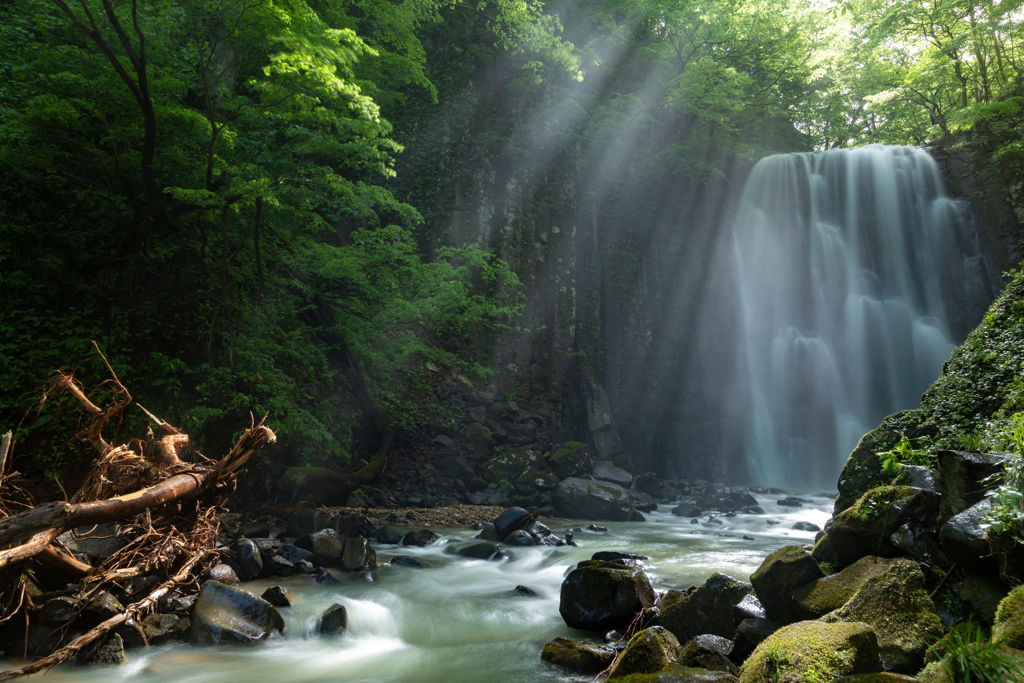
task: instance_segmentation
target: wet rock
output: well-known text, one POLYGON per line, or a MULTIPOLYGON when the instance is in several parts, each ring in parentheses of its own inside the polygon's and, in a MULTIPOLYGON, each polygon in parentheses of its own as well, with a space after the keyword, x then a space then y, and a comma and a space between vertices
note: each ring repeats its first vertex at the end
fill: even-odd
POLYGON ((525 530, 517 530, 508 535, 504 541, 507 544, 513 546, 536 546, 537 544, 531 535, 525 530))
POLYGON ((553 501, 556 508, 566 516, 587 519, 604 519, 612 521, 628 521, 634 512, 633 503, 628 491, 612 483, 579 479, 571 477, 562 481, 555 490, 553 501))
POLYGON ((125 652, 125 642, 119 634, 113 633, 96 651, 89 659, 89 664, 98 664, 119 665, 124 663, 127 659, 125 652))
POLYGON ((1024 586, 1017 586, 1001 602, 996 613, 992 635, 993 641, 1002 643, 1006 647, 1013 648, 1019 650, 1024 650, 1024 586))
POLYGON ((291 594, 289 590, 281 586, 271 586, 264 591, 261 597, 276 608, 291 607, 291 594))
POLYGON ((734 660, 738 662, 744 662, 762 642, 782 627, 782 625, 767 618, 745 618, 739 624, 733 638, 734 647, 732 655, 734 660))
POLYGON ((839 623, 833 624, 805 621, 781 628, 762 642, 741 666, 739 680, 743 683, 769 683, 775 681, 805 681, 813 676, 824 682, 852 674, 881 672, 883 668, 879 655, 877 638, 871 627, 863 623, 839 623))
POLYGON ((924 577, 918 564, 910 560, 900 558, 890 562, 882 574, 868 579, 842 607, 825 616, 822 620, 830 623, 845 622, 863 622, 873 627, 877 636, 879 653, 887 671, 912 674, 920 670, 924 663, 924 656, 929 646, 942 636, 944 628, 924 587, 924 577))
POLYGON ((933 563, 943 568, 949 568, 952 564, 939 544, 935 534, 926 532, 921 524, 914 522, 905 523, 891 535, 889 541, 902 555, 910 558, 920 563, 933 563))
POLYGON ((327 585, 337 584, 341 582, 331 573, 322 567, 319 567, 314 570, 313 574, 318 584, 327 585))
MULTIPOLYGON (((323 511, 312 508, 304 508, 299 510, 290 518, 285 535, 292 538, 295 538, 307 535, 328 527, 331 520, 330 516, 323 511)), ((320 468, 309 468, 312 469, 322 469, 320 468)))
POLYGON ((591 476, 595 479, 602 481, 607 481, 618 485, 627 488, 632 484, 633 476, 624 470, 614 467, 608 464, 597 463, 591 471, 591 476))
POLYGON ((347 630, 347 611, 344 606, 334 603, 322 613, 317 622, 316 630, 319 635, 324 636, 330 636, 342 634, 347 630))
POLYGON ((542 660, 562 667, 579 674, 595 674, 605 670, 612 662, 616 653, 614 649, 606 645, 578 640, 574 640, 558 637, 546 644, 543 649, 541 656, 542 660))
POLYGON ((192 613, 191 624, 191 640, 198 644, 243 643, 269 638, 275 631, 279 633, 284 630, 284 620, 273 605, 249 592, 213 581, 207 581, 202 587, 192 613))
POLYGON ((339 564, 345 571, 354 572, 377 569, 376 553, 368 540, 359 536, 345 539, 339 564))
POLYGON ((125 648, 133 648, 146 647, 147 645, 144 632, 140 624, 136 621, 132 619, 128 619, 113 630, 113 632, 121 637, 124 644, 125 648))
POLYGON ((949 519, 940 529, 939 541, 948 558, 960 566, 975 570, 984 570, 995 566, 996 560, 992 557, 987 557, 990 553, 988 531, 984 526, 986 517, 991 510, 991 498, 986 498, 949 519))
POLYGON ((658 504, 651 495, 635 490, 630 490, 629 492, 634 504, 634 508, 640 512, 655 512, 658 508, 658 504))
POLYGON ((739 673, 736 665, 728 658, 734 648, 734 642, 726 638, 713 635, 703 634, 695 637, 684 645, 677 660, 680 665, 705 669, 711 671, 727 672, 735 675, 739 673))
POLYGON ((73 598, 60 596, 47 600, 34 610, 33 615, 38 623, 54 627, 64 626, 77 616, 77 603, 73 598))
POLYGON ((408 546, 425 547, 434 543, 441 538, 439 535, 428 529, 416 531, 406 533, 402 541, 402 546, 408 546))
POLYGON ((848 565, 867 555, 894 557, 900 553, 888 540, 905 523, 912 521, 924 523, 933 520, 938 510, 938 495, 932 492, 901 486, 882 486, 868 491, 849 508, 836 516, 828 531, 832 546, 841 564, 848 565))
POLYGON ((751 486, 748 490, 752 492, 760 495, 764 495, 769 493, 768 487, 760 486, 751 486))
POLYGON ((493 523, 485 523, 476 538, 496 543, 499 542, 498 533, 493 523))
POLYGON ((999 603, 1009 594, 1009 588, 997 578, 982 574, 968 574, 960 586, 959 595, 962 605, 975 615, 974 622, 981 621, 990 624, 994 622, 999 603))
POLYGON ((741 511, 744 514, 760 515, 765 514, 765 510, 761 507, 756 505, 745 508, 741 511))
POLYGON ((189 633, 189 619, 172 614, 150 614, 143 619, 141 625, 143 630, 150 645, 157 645, 187 638, 189 633))
POLYGON ((534 590, 526 586, 521 585, 517 585, 511 592, 516 595, 527 596, 535 596, 538 594, 534 590))
POLYGON ((568 574, 561 587, 559 612, 568 626, 584 630, 605 631, 610 628, 626 628, 639 613, 655 604, 655 594, 647 577, 641 570, 612 563, 591 560, 582 562, 568 574))
POLYGON ((726 638, 732 637, 740 620, 735 613, 734 607, 753 591, 752 586, 722 573, 715 573, 700 586, 683 592, 671 590, 660 600, 661 614, 660 624, 671 631, 683 642, 702 634, 708 634, 726 638))
POLYGON ((781 506, 794 507, 802 507, 803 503, 801 499, 794 497, 788 497, 783 499, 777 500, 777 504, 781 506))
POLYGON ((124 582, 123 587, 126 594, 130 602, 134 602, 150 592, 159 582, 159 577, 150 575, 152 576, 147 576, 133 577, 124 582))
POLYGON ((100 622, 116 615, 124 610, 124 606, 110 593, 106 591, 100 591, 88 603, 83 613, 91 615, 100 622))
POLYGON ((227 585, 237 585, 239 580, 234 570, 227 564, 220 563, 208 570, 203 577, 203 580, 212 580, 227 585))
POLYGON ((608 533, 608 528, 603 526, 599 526, 592 523, 585 528, 589 531, 592 531, 600 533, 608 533))
POLYGON ((326 528, 299 538, 294 543, 295 547, 308 551, 312 554, 312 563, 316 566, 335 566, 342 560, 345 541, 334 528, 326 528))
POLYGON ((62 533, 57 540, 66 546, 73 555, 83 555, 87 557, 89 563, 95 565, 110 558, 116 552, 121 549, 127 544, 127 540, 118 536, 121 527, 113 523, 102 523, 104 524, 84 526, 62 533))
POLYGON ((593 463, 590 453, 590 445, 580 442, 565 442, 557 446, 547 460, 548 468, 560 479, 583 475, 591 471, 593 467, 593 463))
POLYGON ((677 638, 668 630, 659 626, 655 626, 642 630, 632 637, 625 649, 617 659, 608 674, 608 681, 635 674, 657 673, 676 661, 681 651, 681 647, 677 638))
POLYGON ((896 483, 930 491, 940 493, 939 473, 924 466, 901 464, 899 473, 897 476, 896 483))
POLYGON ((635 561, 644 561, 648 560, 648 557, 640 554, 615 551, 600 551, 593 554, 591 560, 604 561, 628 560, 635 561))
POLYGON ((390 559, 390 564, 400 566, 414 568, 428 568, 430 565, 416 558, 405 556, 397 556, 390 559))
POLYGON ((445 553, 476 559, 486 560, 497 559, 502 559, 504 555, 499 545, 493 542, 479 541, 480 542, 457 543, 449 545, 444 548, 445 553))
POLYGON ((538 521, 534 521, 525 529, 539 546, 561 546, 566 544, 557 535, 553 534, 549 527, 538 521))
POLYGON ((498 541, 502 541, 510 534, 514 531, 523 527, 527 524, 532 521, 534 517, 526 510, 520 507, 510 507, 503 512, 494 520, 493 524, 498 541))
POLYGON ((662 486, 660 477, 654 472, 647 472, 634 478, 632 484, 633 489, 655 496, 660 494, 662 486))
POLYGON ((363 515, 349 514, 339 516, 331 520, 330 527, 337 531, 340 536, 347 538, 359 536, 369 539, 376 537, 378 530, 373 520, 363 515))
POLYGON ((817 619, 843 606, 868 580, 882 575, 897 561, 873 556, 869 556, 859 560, 841 572, 815 580, 804 586, 797 588, 793 593, 793 600, 796 602, 800 619, 817 619))
POLYGON ((244 579, 249 580, 260 576, 263 572, 264 568, 262 556, 258 547, 254 542, 246 538, 239 538, 232 545, 238 558, 238 564, 244 579))
POLYGON ((799 607, 792 597, 792 593, 798 588, 824 576, 818 565, 807 551, 798 546, 786 546, 770 555, 751 576, 751 582, 758 598, 764 606, 769 617, 781 623, 789 623, 800 620, 801 614, 799 607))
POLYGON ((703 511, 699 508, 689 503, 681 503, 671 511, 675 516, 694 518, 699 517, 703 515, 703 511))
POLYGON ((810 532, 814 532, 821 531, 821 527, 813 523, 805 521, 798 521, 792 525, 792 529, 801 531, 810 532))
POLYGON ((733 612, 737 619, 740 620, 751 618, 766 618, 766 613, 762 605, 754 593, 749 593, 743 597, 741 601, 733 606, 733 612))
POLYGON ((401 542, 405 532, 394 526, 386 525, 379 528, 376 536, 378 543, 385 544, 398 544, 401 542))
POLYGON ((991 453, 972 453, 948 450, 938 450, 937 454, 939 462, 940 488, 942 495, 940 510, 940 520, 946 521, 982 501, 988 492, 995 485, 983 483, 985 479, 1001 471, 1009 456, 1005 454, 991 453))

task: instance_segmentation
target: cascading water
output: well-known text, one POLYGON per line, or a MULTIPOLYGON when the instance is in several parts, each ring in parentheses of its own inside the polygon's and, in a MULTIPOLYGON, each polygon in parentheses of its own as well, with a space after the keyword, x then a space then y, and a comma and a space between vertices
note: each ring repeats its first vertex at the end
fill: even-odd
POLYGON ((752 419, 749 452, 754 476, 761 482, 793 486, 834 486, 840 467, 861 436, 888 414, 918 405, 922 391, 935 379, 953 347, 950 331, 950 302, 965 288, 990 288, 987 282, 971 282, 972 263, 979 259, 975 233, 965 204, 948 197, 936 162, 921 148, 874 145, 855 149, 765 157, 754 167, 743 193, 734 233, 744 324, 743 332, 750 379, 752 419))

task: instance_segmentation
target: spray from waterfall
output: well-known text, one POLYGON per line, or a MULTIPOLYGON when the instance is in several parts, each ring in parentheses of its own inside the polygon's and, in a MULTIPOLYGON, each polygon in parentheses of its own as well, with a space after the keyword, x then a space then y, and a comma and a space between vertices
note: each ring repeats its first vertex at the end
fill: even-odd
POLYGON ((953 347, 950 331, 951 276, 969 270, 962 261, 977 254, 975 234, 966 204, 948 197, 937 165, 928 153, 918 148, 874 145, 855 149, 772 156, 761 160, 754 168, 744 190, 734 232, 740 296, 743 310, 743 343, 750 380, 751 427, 747 447, 754 476, 761 482, 793 486, 834 486, 838 472, 860 437, 889 413, 918 406, 921 393, 935 380, 953 347))

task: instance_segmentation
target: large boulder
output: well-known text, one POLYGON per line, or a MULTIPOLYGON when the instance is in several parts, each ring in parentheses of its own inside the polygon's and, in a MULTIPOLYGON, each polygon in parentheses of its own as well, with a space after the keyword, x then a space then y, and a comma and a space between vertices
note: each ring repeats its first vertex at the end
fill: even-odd
POLYGON ((753 589, 751 585, 737 580, 723 573, 715 573, 699 587, 693 587, 685 592, 670 590, 660 601, 660 624, 670 630, 683 642, 700 634, 710 634, 731 639, 741 619, 734 609, 753 589))
POLYGON ((597 674, 608 668, 614 660, 616 653, 614 649, 607 645, 558 637, 545 645, 541 655, 541 659, 580 674, 597 674))
POLYGON ((341 537, 335 529, 325 528, 311 534, 298 538, 294 544, 297 548, 305 549, 313 554, 313 563, 318 566, 335 566, 341 561, 344 548, 345 539, 341 537))
POLYGON ((554 491, 553 504, 561 513, 573 518, 618 521, 627 521, 634 515, 634 507, 632 498, 627 490, 615 484, 569 477, 563 480, 554 491))
POLYGON ((804 621, 784 627, 763 641, 741 666, 739 680, 743 683, 758 683, 801 682, 810 680, 829 681, 844 675, 880 672, 883 668, 879 655, 877 638, 873 629, 865 623, 827 623, 804 621))
POLYGON ((984 482, 986 478, 1002 471, 1008 455, 999 453, 975 453, 947 450, 941 450, 937 452, 939 463, 939 480, 942 497, 940 509, 940 519, 944 522, 980 502, 994 485, 984 482))
POLYGON ((513 532, 531 523, 534 518, 528 511, 520 507, 513 506, 508 508, 495 519, 493 524, 497 540, 502 542, 513 532))
POLYGON ((992 635, 992 640, 1004 646, 1024 651, 1024 585, 1015 587, 1000 604, 996 613, 992 635))
POLYGON ((1007 596, 1009 589, 1003 582, 993 576, 985 574, 972 574, 966 576, 960 586, 959 595, 964 614, 973 613, 975 622, 993 623, 1000 603, 1007 596))
POLYGON ((942 548, 951 561, 956 562, 959 566, 974 570, 983 570, 993 568, 996 564, 995 558, 990 556, 988 529, 985 518, 991 511, 991 498, 986 498, 955 515, 943 524, 940 530, 939 538, 942 548))
MULTIPOLYGON (((327 528, 330 524, 332 518, 325 512, 312 508, 304 508, 297 511, 289 520, 286 532, 286 536, 296 538, 308 535, 314 533, 319 530, 327 528)), ((319 468, 297 468, 300 469, 321 469, 319 468)))
POLYGON ((631 485, 633 478, 631 474, 624 470, 610 465, 606 463, 596 463, 591 472, 591 476, 595 479, 603 481, 607 481, 618 485, 627 488, 631 485))
POLYGON ((583 475, 591 471, 593 467, 593 462, 588 444, 580 442, 565 442, 556 446, 553 452, 548 458, 547 463, 552 472, 560 479, 583 475))
POLYGON ((608 676, 609 681, 634 674, 657 673, 676 661, 681 649, 678 639, 669 631, 659 626, 654 626, 642 630, 632 637, 625 649, 613 664, 608 676))
POLYGON ((565 623, 571 627, 585 630, 604 631, 614 628, 623 630, 629 626, 638 613, 655 605, 656 595, 643 570, 611 562, 590 560, 579 563, 576 569, 570 572, 561 585, 559 611, 565 623))
POLYGON ((284 620, 273 605, 247 591, 212 581, 208 581, 203 584, 191 615, 191 640, 198 644, 241 643, 251 642, 268 638, 275 632, 283 632, 284 620))
POLYGON ((843 606, 870 579, 881 575, 897 560, 868 556, 859 560, 839 573, 824 577, 799 588, 794 591, 793 598, 797 604, 798 610, 804 620, 817 619, 843 606))
POLYGON ((344 540, 343 548, 339 563, 346 571, 353 572, 377 569, 376 554, 369 541, 362 537, 356 536, 344 540))
POLYGON ((827 532, 834 552, 842 565, 848 565, 863 557, 870 555, 894 558, 900 551, 891 544, 890 537, 907 521, 925 522, 933 520, 938 511, 939 495, 933 492, 904 486, 883 486, 869 490, 852 506, 835 517, 827 532))
POLYGON ((519 447, 496 454, 481 465, 481 476, 488 481, 496 483, 503 481, 513 482, 531 467, 536 468, 543 463, 543 454, 528 447, 519 447))
POLYGON ((316 630, 318 634, 326 636, 342 634, 346 631, 348 622, 346 608, 340 604, 334 603, 321 614, 317 621, 316 630))
POLYGON ((751 576, 751 582, 758 597, 770 618, 781 623, 789 623, 800 620, 801 611, 792 596, 795 590, 817 579, 823 578, 824 574, 809 552, 798 546, 785 546, 767 557, 751 576))
POLYGON ((466 445, 474 459, 478 459, 484 456, 489 452, 491 447, 492 435, 491 431, 482 425, 474 423, 468 426, 466 430, 465 437, 466 445))
POLYGON ((842 607, 825 616, 822 620, 829 623, 847 622, 866 623, 873 627, 877 635, 879 653, 887 671, 912 674, 921 669, 927 648, 944 634, 945 629, 924 586, 924 577, 918 564, 908 559, 896 559, 891 562, 880 575, 868 579, 842 607))
POLYGON ((870 489, 889 483, 889 477, 882 472, 882 462, 876 453, 893 447, 908 430, 908 424, 915 421, 915 411, 904 411, 886 417, 878 427, 864 435, 850 455, 840 475, 838 482, 838 495, 834 507, 835 516, 850 507, 870 489))

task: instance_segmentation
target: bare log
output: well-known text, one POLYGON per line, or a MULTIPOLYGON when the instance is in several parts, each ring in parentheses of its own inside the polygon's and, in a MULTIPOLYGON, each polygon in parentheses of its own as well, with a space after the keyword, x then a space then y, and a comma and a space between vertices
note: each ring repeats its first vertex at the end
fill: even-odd
POLYGON ((77 581, 96 572, 94 567, 75 558, 51 545, 47 545, 37 555, 38 559, 44 563, 56 569, 66 576, 77 581))
POLYGON ((48 529, 34 535, 27 543, 0 552, 0 569, 10 564, 16 563, 30 558, 38 554, 52 542, 61 533, 61 529, 48 529))

